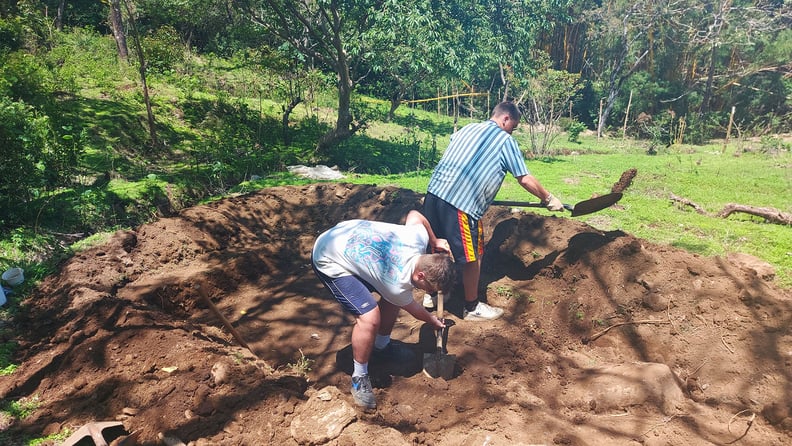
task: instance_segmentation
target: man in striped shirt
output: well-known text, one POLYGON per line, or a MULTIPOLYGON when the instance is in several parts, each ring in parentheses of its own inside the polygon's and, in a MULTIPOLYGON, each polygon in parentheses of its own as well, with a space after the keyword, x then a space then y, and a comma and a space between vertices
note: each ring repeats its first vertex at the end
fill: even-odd
MULTIPOLYGON (((483 254, 483 230, 479 221, 494 199, 507 173, 511 173, 524 189, 538 198, 552 211, 564 210, 563 204, 545 189, 526 167, 523 155, 511 134, 518 124, 521 116, 518 107, 512 102, 502 102, 495 107, 489 121, 467 125, 452 135, 450 143, 432 174, 424 204, 423 213, 430 223, 438 238, 444 238, 449 242, 456 263, 462 265, 462 279, 465 301, 463 315, 464 320, 480 321, 497 319, 503 314, 503 310, 480 301, 478 297, 481 258, 483 254)), ((431 295, 424 298, 424 306, 432 306, 431 295)))

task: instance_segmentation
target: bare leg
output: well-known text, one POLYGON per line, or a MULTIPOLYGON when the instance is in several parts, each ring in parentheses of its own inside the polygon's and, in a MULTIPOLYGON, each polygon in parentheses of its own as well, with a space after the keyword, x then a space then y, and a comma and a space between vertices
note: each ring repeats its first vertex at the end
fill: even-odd
POLYGON ((478 288, 480 276, 480 259, 473 262, 466 263, 462 268, 462 273, 463 277, 462 279, 464 291, 465 301, 470 302, 477 300, 478 296, 478 288))
POLYGON ((378 306, 380 310, 381 317, 381 321, 378 333, 380 335, 386 336, 391 334, 393 328, 399 312, 401 308, 383 299, 381 299, 378 306))
POLYGON ((362 364, 368 363, 374 346, 375 338, 380 326, 381 316, 379 306, 368 312, 357 317, 357 321, 353 328, 351 341, 354 360, 362 364))

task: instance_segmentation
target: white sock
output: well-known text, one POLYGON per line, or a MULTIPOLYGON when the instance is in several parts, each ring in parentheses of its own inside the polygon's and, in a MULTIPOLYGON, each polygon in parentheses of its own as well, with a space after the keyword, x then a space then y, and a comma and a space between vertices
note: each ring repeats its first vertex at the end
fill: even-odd
POLYGON ((353 360, 354 368, 352 376, 355 377, 363 376, 368 374, 368 363, 360 363, 355 360, 353 360))
POLYGON ((379 335, 379 333, 376 337, 374 347, 375 349, 380 350, 384 348, 389 344, 390 340, 390 335, 379 335))

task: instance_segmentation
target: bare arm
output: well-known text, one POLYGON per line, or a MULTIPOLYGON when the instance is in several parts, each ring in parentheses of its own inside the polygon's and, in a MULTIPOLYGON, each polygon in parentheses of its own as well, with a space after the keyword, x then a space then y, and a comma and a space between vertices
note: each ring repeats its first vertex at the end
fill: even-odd
POLYGON ((412 301, 411 303, 402 307, 406 311, 410 314, 417 319, 428 323, 432 325, 435 329, 439 329, 445 327, 444 323, 441 321, 434 315, 428 312, 422 305, 416 301, 412 301))
POLYGON ((527 191, 535 196, 540 199, 541 202, 545 202, 550 194, 542 185, 533 175, 528 174, 523 176, 517 177, 518 183, 527 191))
POLYGON ((432 229, 430 224, 423 214, 416 210, 411 210, 408 214, 405 221, 405 225, 415 225, 419 224, 424 226, 429 236, 429 246, 435 251, 450 252, 450 247, 445 239, 441 239, 437 238, 432 229))

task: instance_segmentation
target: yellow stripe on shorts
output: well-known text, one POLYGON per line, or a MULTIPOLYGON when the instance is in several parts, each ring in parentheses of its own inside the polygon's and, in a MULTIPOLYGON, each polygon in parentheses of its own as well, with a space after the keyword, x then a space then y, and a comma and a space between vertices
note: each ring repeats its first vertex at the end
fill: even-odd
POLYGON ((467 214, 461 211, 458 211, 458 218, 460 234, 464 251, 464 254, 466 262, 472 262, 477 260, 477 250, 473 243, 473 238, 470 230, 470 226, 467 214))

